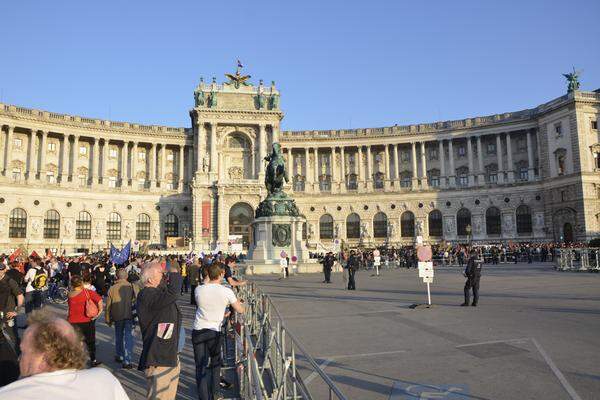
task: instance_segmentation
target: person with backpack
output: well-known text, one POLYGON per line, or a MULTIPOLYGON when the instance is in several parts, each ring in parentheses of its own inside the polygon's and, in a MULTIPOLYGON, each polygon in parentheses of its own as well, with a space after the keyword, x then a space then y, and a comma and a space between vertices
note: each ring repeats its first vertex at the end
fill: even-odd
POLYGON ((27 314, 28 314, 35 309, 40 309, 44 303, 45 291, 47 291, 48 275, 46 271, 41 265, 41 259, 37 258, 30 258, 30 267, 25 276, 24 281, 26 285, 25 294, 25 309, 27 314))
MULTIPOLYGON (((68 322, 81 333, 87 346, 90 361, 92 368, 100 364, 96 359, 95 326, 95 320, 99 317, 102 312, 103 306, 102 298, 94 291, 86 288, 86 279, 78 275, 71 277, 71 283, 72 289, 68 296, 68 322)), ((89 277, 89 273, 84 274, 89 277)))

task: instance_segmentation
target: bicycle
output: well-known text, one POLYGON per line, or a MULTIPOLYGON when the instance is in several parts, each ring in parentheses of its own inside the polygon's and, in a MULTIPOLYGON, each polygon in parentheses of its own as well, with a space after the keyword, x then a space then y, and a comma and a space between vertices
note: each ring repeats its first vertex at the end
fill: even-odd
POLYGON ((51 280, 48 286, 48 292, 47 296, 48 300, 56 304, 63 304, 67 302, 68 298, 68 289, 62 285, 62 280, 54 276, 51 280))

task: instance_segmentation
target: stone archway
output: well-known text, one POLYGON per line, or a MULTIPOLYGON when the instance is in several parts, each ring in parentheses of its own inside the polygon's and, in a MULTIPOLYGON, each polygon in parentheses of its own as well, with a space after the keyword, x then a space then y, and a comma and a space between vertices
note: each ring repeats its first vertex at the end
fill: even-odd
POLYGON ((553 230, 555 241, 565 242, 569 243, 575 240, 575 226, 577 219, 577 214, 575 210, 571 208, 563 208, 556 211, 553 215, 553 230))
POLYGON ((238 202, 231 207, 229 211, 229 235, 242 235, 242 242, 244 250, 247 250, 253 241, 252 223, 254 219, 254 209, 248 203, 242 202, 238 202))

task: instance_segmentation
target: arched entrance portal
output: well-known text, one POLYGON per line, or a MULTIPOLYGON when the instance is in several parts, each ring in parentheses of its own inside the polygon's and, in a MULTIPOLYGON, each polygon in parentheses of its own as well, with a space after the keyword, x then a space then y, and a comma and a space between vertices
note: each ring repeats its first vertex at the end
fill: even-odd
POLYGON ((240 203, 235 204, 229 211, 229 236, 238 235, 242 236, 242 241, 243 249, 247 250, 252 242, 252 229, 251 224, 254 219, 254 211, 252 207, 246 203, 240 203))
POLYGON ((571 223, 565 223, 563 227, 563 239, 565 243, 572 243, 573 241, 573 229, 571 223))

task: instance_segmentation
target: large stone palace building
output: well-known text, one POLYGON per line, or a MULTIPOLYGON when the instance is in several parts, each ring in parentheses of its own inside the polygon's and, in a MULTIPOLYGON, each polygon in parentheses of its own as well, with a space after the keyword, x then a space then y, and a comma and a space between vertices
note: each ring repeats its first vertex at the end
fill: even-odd
POLYGON ((223 248, 241 236, 246 247, 253 240, 251 226, 255 209, 265 194, 263 161, 273 142, 281 142, 287 162, 288 188, 308 222, 302 232, 310 248, 323 250, 338 238, 350 246, 399 245, 413 243, 417 235, 430 242, 471 240, 485 242, 516 241, 584 241, 595 237, 600 230, 600 143, 597 123, 600 112, 600 92, 574 91, 531 109, 488 116, 407 126, 319 131, 281 131, 280 93, 274 85, 252 85, 237 73, 223 84, 200 82, 194 93, 194 106, 189 112, 192 127, 183 128, 110 121, 0 104, 0 251, 8 252, 20 246, 39 251, 93 251, 133 240, 151 247, 169 244, 174 237, 199 250, 223 248))

